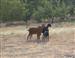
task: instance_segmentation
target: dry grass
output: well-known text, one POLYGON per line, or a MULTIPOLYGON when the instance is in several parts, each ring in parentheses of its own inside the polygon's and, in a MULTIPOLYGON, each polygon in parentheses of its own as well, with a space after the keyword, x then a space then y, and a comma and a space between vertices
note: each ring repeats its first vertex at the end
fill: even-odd
POLYGON ((3 58, 75 58, 75 29, 74 25, 73 27, 68 26, 70 27, 53 27, 49 29, 50 31, 49 30, 50 34, 50 40, 48 42, 46 41, 43 42, 41 39, 39 43, 36 39, 36 35, 33 36, 33 39, 32 39, 28 41, 26 39, 27 33, 28 33, 26 28, 23 26, 18 26, 16 27, 6 27, 0 28, 0 44, 1 42, 0 47, 0 56, 3 58))

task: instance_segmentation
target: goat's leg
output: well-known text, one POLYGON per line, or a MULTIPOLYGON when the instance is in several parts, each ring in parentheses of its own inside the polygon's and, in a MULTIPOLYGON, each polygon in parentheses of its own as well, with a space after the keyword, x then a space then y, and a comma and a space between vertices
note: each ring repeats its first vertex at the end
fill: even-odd
POLYGON ((28 40, 30 36, 30 32, 27 37, 27 41, 28 40))
POLYGON ((43 34, 42 39, 43 40, 45 40, 45 36, 43 34))
POLYGON ((37 39, 40 39, 40 35, 42 34, 37 34, 37 39))
POLYGON ((31 40, 32 35, 31 33, 30 38, 31 40))
POLYGON ((49 42, 49 34, 47 38, 48 40, 49 42))

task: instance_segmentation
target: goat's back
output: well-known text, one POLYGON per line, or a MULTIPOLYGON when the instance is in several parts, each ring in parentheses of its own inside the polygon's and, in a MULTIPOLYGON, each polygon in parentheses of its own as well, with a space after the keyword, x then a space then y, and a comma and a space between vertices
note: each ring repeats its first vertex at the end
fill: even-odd
POLYGON ((39 27, 35 28, 34 27, 30 28, 29 29, 28 31, 33 34, 40 33, 42 32, 42 29, 40 25, 39 27))

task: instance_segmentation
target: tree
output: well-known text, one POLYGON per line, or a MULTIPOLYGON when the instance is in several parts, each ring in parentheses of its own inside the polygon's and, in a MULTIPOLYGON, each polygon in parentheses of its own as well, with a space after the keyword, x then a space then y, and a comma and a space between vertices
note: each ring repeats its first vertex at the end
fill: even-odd
MULTIPOLYGON (((52 19, 53 21, 54 19, 53 20, 54 17, 64 17, 64 19, 69 12, 71 15, 74 15, 74 12, 75 10, 71 8, 75 8, 74 4, 75 0, 70 1, 72 0, 0 0, 0 4, 1 2, 0 7, 0 21, 3 21, 1 22, 6 21, 4 22, 9 21, 14 21, 18 20, 18 21, 22 20, 27 22, 28 20, 32 19, 32 16, 36 21, 40 21, 50 18, 52 18, 52 19)), ((64 20, 63 18, 62 20, 64 20)))
POLYGON ((0 20, 4 22, 5 21, 14 21, 23 19, 23 15, 24 16, 26 12, 24 11, 26 10, 24 6, 20 3, 20 0, 1 0, 1 6, 0 13, 1 15, 0 20))

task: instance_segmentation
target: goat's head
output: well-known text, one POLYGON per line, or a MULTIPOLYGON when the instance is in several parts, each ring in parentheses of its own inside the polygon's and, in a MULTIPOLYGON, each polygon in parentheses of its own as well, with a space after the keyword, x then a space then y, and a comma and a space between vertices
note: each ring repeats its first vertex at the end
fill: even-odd
POLYGON ((51 27, 51 24, 47 24, 47 27, 51 27))

